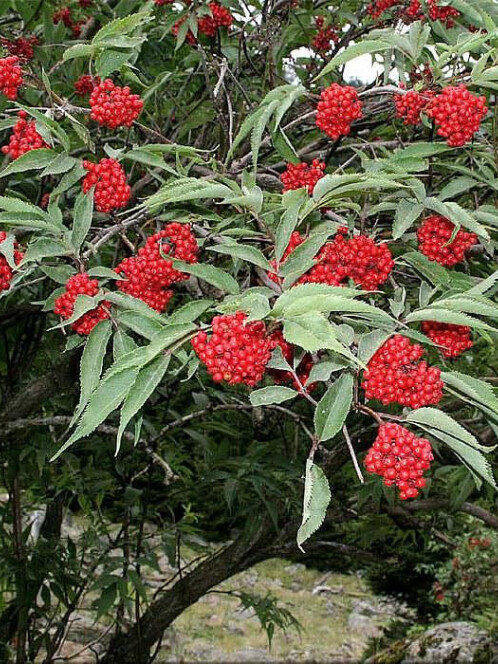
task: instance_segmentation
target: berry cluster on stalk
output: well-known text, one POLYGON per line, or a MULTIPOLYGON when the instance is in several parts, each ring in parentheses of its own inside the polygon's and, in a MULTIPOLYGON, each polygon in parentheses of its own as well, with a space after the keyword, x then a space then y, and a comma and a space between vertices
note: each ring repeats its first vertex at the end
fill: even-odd
POLYGON ((15 100, 17 97, 19 87, 23 84, 23 79, 22 70, 19 64, 21 60, 16 56, 9 56, 5 58, 0 58, 0 91, 10 100, 15 100))
POLYGON ((103 158, 98 163, 94 163, 87 160, 83 160, 83 167, 89 172, 83 180, 82 187, 84 193, 86 193, 93 187, 95 188, 94 197, 95 207, 97 211, 105 213, 124 207, 128 204, 131 193, 131 189, 127 182, 125 172, 119 163, 115 160, 111 158, 103 158))
POLYGON ((469 349, 473 346, 473 342, 471 338, 471 328, 467 326, 443 323, 432 321, 424 321, 422 324, 422 332, 435 343, 442 347, 442 353, 447 358, 455 358, 461 355, 465 351, 469 349))
POLYGON ((223 27, 230 28, 233 22, 233 18, 229 10, 216 2, 210 2, 209 6, 212 16, 203 16, 198 19, 198 29, 200 33, 209 37, 214 37, 216 34, 219 28, 223 27))
POLYGON ((415 409, 425 406, 438 404, 442 398, 443 383, 441 379, 441 371, 437 367, 429 366, 426 361, 421 361, 424 351, 420 344, 412 344, 408 338, 398 334, 386 341, 370 360, 364 373, 362 385, 367 400, 375 399, 386 405, 395 403, 415 409))
POLYGON ((172 222, 162 230, 148 238, 144 247, 140 248, 137 255, 125 259, 115 268, 115 272, 123 276, 124 280, 118 281, 118 287, 121 291, 145 302, 152 308, 160 312, 164 311, 173 294, 169 287, 174 284, 188 279, 189 275, 174 268, 173 263, 174 259, 193 264, 197 262, 199 250, 195 237, 192 232, 190 226, 172 222))
POLYGON ((386 487, 397 486, 401 500, 417 497, 420 489, 426 486, 426 481, 423 475, 429 468, 434 458, 430 442, 423 438, 419 438, 405 428, 395 423, 384 423, 379 426, 378 434, 372 447, 368 450, 365 460, 365 466, 368 472, 382 476, 386 487))
POLYGON ((394 101, 396 112, 396 117, 402 119, 404 124, 408 126, 417 126, 422 122, 421 115, 422 111, 424 111, 434 95, 433 91, 427 90, 422 92, 418 92, 414 90, 410 90, 403 94, 395 94, 394 101))
POLYGON ((333 140, 337 140, 341 136, 350 134, 352 122, 363 117, 362 108, 362 103, 355 88, 351 86, 342 86, 334 82, 333 84, 321 91, 320 100, 317 106, 316 125, 323 131, 333 140))
POLYGON ((455 86, 449 86, 431 100, 425 110, 426 115, 433 120, 436 126, 438 135, 447 139, 447 144, 452 147, 461 147, 473 139, 474 134, 480 129, 480 124, 488 112, 485 96, 476 96, 469 92, 465 84, 455 86))
POLYGON ((111 79, 106 79, 93 87, 90 97, 91 118, 101 125, 111 129, 115 129, 121 126, 130 127, 140 114, 143 107, 143 101, 138 94, 132 94, 129 86, 121 87, 115 85, 111 79))
MULTIPOLYGON (((0 254, 0 292, 9 290, 13 276, 13 271, 6 258, 4 255, 0 254)), ((14 262, 17 266, 22 260, 24 255, 20 250, 19 252, 17 241, 14 244, 14 262)), ((3 243, 7 239, 7 235, 4 231, 0 231, 0 243, 3 243)))
POLYGON ((213 380, 218 383, 224 381, 231 385, 240 384, 254 386, 261 380, 276 344, 276 340, 268 334, 265 324, 261 321, 247 322, 247 315, 241 311, 231 315, 223 315, 215 316, 211 323, 211 335, 204 331, 199 332, 192 340, 192 345, 196 353, 207 369, 213 380))
POLYGON ((20 63, 25 64, 33 58, 34 54, 34 46, 39 44, 39 40, 36 36, 26 37, 22 36, 12 40, 2 37, 0 39, 0 43, 3 48, 5 48, 9 55, 18 57, 20 63))
MULTIPOLYGON (((350 278, 365 290, 375 290, 387 280, 394 266, 394 262, 388 246, 384 243, 377 243, 371 238, 363 235, 359 235, 349 239, 345 237, 346 229, 342 229, 331 242, 327 242, 321 249, 315 258, 316 264, 299 279, 296 283, 320 283, 338 287, 346 280, 350 278)), ((281 264, 285 261, 295 248, 305 240, 298 232, 293 232, 289 244, 282 258, 281 264)), ((271 275, 272 280, 278 283, 278 277, 271 275)), ((271 266, 276 267, 275 260, 271 266)))
POLYGON ((20 156, 34 149, 46 148, 50 147, 43 139, 36 129, 36 124, 35 120, 27 120, 28 114, 24 111, 19 111, 18 115, 19 119, 13 128, 8 145, 2 147, 2 152, 9 155, 12 159, 16 159, 20 156))
POLYGON ((285 172, 281 174, 281 179, 283 186, 283 192, 294 190, 305 187, 311 196, 316 184, 324 175, 326 164, 322 162, 318 159, 314 159, 311 165, 304 162, 296 164, 288 163, 285 172))
POLYGON ((92 76, 87 74, 82 76, 74 82, 74 86, 76 94, 80 96, 84 96, 92 93, 96 86, 100 84, 101 80, 99 76, 92 77, 92 76))
POLYGON ((447 219, 439 215, 432 215, 424 220, 424 221, 417 231, 418 245, 419 250, 431 260, 447 267, 451 267, 463 261, 468 250, 477 243, 478 239, 475 233, 465 231, 461 229, 455 233, 455 225, 447 219))
MULTIPOLYGON (((65 286, 65 292, 56 299, 54 306, 54 313, 61 316, 62 319, 66 320, 72 317, 78 295, 86 295, 92 297, 98 294, 99 288, 98 279, 93 279, 86 273, 81 273, 70 277, 65 286)), ((109 302, 102 302, 94 309, 87 312, 70 325, 71 329, 82 335, 89 335, 96 325, 102 320, 109 318, 109 302)))
POLYGON ((336 29, 331 26, 324 26, 324 17, 320 16, 315 19, 315 23, 317 30, 313 38, 312 46, 315 51, 319 53, 326 53, 331 49, 333 45, 339 41, 339 36, 336 29))

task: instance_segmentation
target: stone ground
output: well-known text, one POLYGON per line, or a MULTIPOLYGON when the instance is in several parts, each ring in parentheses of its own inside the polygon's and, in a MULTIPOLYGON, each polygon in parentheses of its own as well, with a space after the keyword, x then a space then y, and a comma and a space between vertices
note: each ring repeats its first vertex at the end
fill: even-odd
POLYGON ((358 662, 370 637, 379 635, 383 625, 399 613, 400 607, 371 594, 359 577, 308 570, 301 564, 290 565, 284 561, 272 560, 263 563, 221 585, 218 590, 244 590, 264 596, 268 591, 278 597, 280 606, 289 609, 302 626, 301 634, 293 630, 284 634, 280 630, 275 633, 271 651, 269 651, 266 635, 252 611, 242 610, 238 599, 226 594, 210 593, 183 614, 166 635, 158 662, 193 662, 358 662))

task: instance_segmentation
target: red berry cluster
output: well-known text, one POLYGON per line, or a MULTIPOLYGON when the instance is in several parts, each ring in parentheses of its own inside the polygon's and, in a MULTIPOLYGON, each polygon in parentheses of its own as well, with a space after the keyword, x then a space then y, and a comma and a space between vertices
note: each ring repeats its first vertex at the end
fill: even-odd
POLYGON ((362 117, 362 103, 355 88, 351 86, 342 86, 334 82, 333 84, 321 92, 321 98, 317 106, 316 125, 332 139, 336 140, 342 135, 349 135, 352 122, 362 117))
POLYGON ((401 4, 403 0, 374 0, 367 8, 367 12, 371 17, 375 19, 379 18, 382 14, 392 8, 401 4))
MULTIPOLYGON (((290 371, 274 369, 269 369, 268 372, 273 379, 275 383, 279 384, 292 382, 293 386, 299 391, 301 391, 301 386, 305 386, 307 392, 314 388, 314 385, 306 385, 313 365, 313 360, 310 354, 306 353, 302 358, 299 364, 295 369, 297 380, 290 371)), ((272 338, 275 343, 275 347, 280 347, 283 357, 292 368, 294 361, 294 346, 286 341, 281 330, 278 330, 272 333, 272 338)))
MULTIPOLYGON (((0 254, 0 292, 3 291, 8 290, 13 277, 13 271, 4 256, 0 254)), ((23 253, 19 251, 17 243, 14 243, 14 261, 17 266, 23 258, 23 253)), ((0 243, 4 242, 7 236, 7 235, 4 231, 0 231, 0 243)))
POLYGON ((306 187, 309 194, 312 195, 315 185, 324 175, 324 170, 327 165, 318 159, 314 159, 311 165, 304 162, 297 164, 288 163, 286 171, 281 176, 281 180, 284 186, 283 192, 298 189, 302 187, 306 187))
POLYGON ((419 361, 425 350, 418 344, 412 344, 409 339, 401 335, 395 335, 383 344, 370 360, 364 373, 364 379, 362 385, 367 400, 376 399, 385 405, 394 403, 415 408, 439 403, 442 398, 443 383, 440 377, 441 372, 438 368, 430 366, 424 361, 419 361))
POLYGON ((457 357, 473 346, 473 342, 471 338, 471 328, 467 326, 450 324, 431 321, 424 321, 422 324, 422 331, 434 342, 442 347, 443 355, 448 358, 453 358, 457 357))
POLYGON ((369 237, 361 235, 348 239, 340 232, 333 241, 324 245, 317 256, 317 264, 303 277, 302 282, 322 283, 337 286, 349 278, 366 290, 375 290, 388 279, 390 273, 394 266, 394 262, 390 251, 386 244, 377 244, 369 237))
POLYGON ((83 8, 87 8, 93 5, 93 0, 78 0, 78 2, 79 6, 83 8))
POLYGON ((486 549, 490 547, 492 543, 490 538, 488 537, 482 539, 477 537, 470 537, 468 541, 468 545, 470 549, 479 548, 486 549))
POLYGON ((416 437, 412 432, 395 423, 387 423, 380 425, 376 439, 372 447, 368 450, 365 460, 365 466, 368 472, 382 476, 386 487, 397 486, 401 500, 417 497, 421 488, 425 487, 426 481, 423 476, 424 472, 429 469, 433 458, 431 445, 428 440, 416 437))
POLYGON ((2 153, 11 155, 12 159, 16 159, 20 156, 31 150, 50 147, 43 139, 36 129, 36 124, 35 120, 27 121, 28 114, 24 111, 20 111, 18 114, 19 119, 13 128, 8 145, 2 147, 2 153))
POLYGON ((95 87, 101 83, 101 80, 99 76, 92 77, 91 75, 82 75, 74 84, 76 94, 80 96, 84 96, 92 93, 95 87))
POLYGON ((9 56, 5 58, 0 58, 0 91, 9 99, 14 101, 17 97, 18 89, 23 83, 23 79, 21 67, 19 65, 20 59, 16 56, 9 56))
POLYGON ((125 126, 129 127, 139 115, 143 106, 143 101, 139 95, 132 94, 128 86, 124 87, 115 86, 111 79, 107 79, 94 87, 90 96, 91 118, 100 124, 110 129, 114 129, 121 126, 125 126))
POLYGON ((198 19, 198 29, 200 33, 212 38, 216 35, 218 28, 223 27, 230 28, 233 22, 233 18, 229 10, 216 2, 210 2, 209 6, 212 16, 204 16, 198 19))
POLYGON ((429 18, 433 21, 439 20, 445 23, 447 28, 451 28, 454 27, 455 23, 454 19, 460 17, 460 12, 456 9, 450 6, 438 6, 438 0, 427 0, 427 4, 429 11, 429 18))
POLYGON ((164 6, 168 4, 173 4, 174 0, 154 0, 156 5, 160 6, 164 6))
POLYGON ((25 63, 32 59, 34 54, 33 47, 39 43, 38 37, 34 36, 29 37, 21 37, 11 40, 4 38, 0 38, 0 43, 7 51, 9 55, 18 57, 20 63, 25 63))
POLYGON ((52 20, 55 25, 61 22, 67 27, 72 28, 73 24, 71 9, 66 7, 56 11, 52 15, 52 20))
POLYGON ((199 332, 192 340, 193 348, 200 359, 206 366, 215 383, 225 381, 230 384, 243 384, 254 387, 262 378, 276 343, 272 336, 267 334, 266 325, 261 321, 247 322, 247 315, 241 311, 235 314, 214 316, 211 324, 212 332, 211 337, 204 331, 199 332))
POLYGON ((339 37, 336 30, 331 26, 324 26, 324 17, 319 16, 315 20, 315 24, 317 29, 312 42, 313 49, 319 53, 325 53, 329 51, 333 45, 339 41, 339 37))
MULTIPOLYGON (((54 313, 59 315, 64 319, 68 319, 74 314, 74 308, 78 295, 96 296, 100 287, 96 279, 91 279, 87 273, 81 273, 71 277, 66 284, 64 293, 56 299, 54 306, 54 313)), ((95 326, 102 320, 109 318, 109 313, 107 309, 109 306, 109 302, 102 302, 94 309, 86 313, 71 325, 71 329, 82 335, 89 335, 95 326)))
POLYGON ((94 201, 96 210, 104 213, 108 213, 115 209, 125 207, 130 199, 131 189, 127 183, 125 171, 117 161, 111 158, 103 158, 98 163, 94 163, 87 160, 83 160, 83 166, 88 172, 84 179, 82 184, 83 192, 86 193, 93 187, 95 187, 94 201))
POLYGON ((417 231, 418 243, 419 250, 431 260, 447 267, 451 267, 463 261, 465 257, 465 253, 478 241, 477 235, 460 229, 456 234, 451 242, 455 229, 455 225, 447 219, 438 215, 432 215, 424 220, 424 221, 417 231))
POLYGON ((434 97, 425 110, 428 117, 434 120, 438 135, 447 139, 447 144, 452 147, 461 147, 471 140, 480 127, 481 122, 488 112, 485 95, 478 97, 469 92, 465 84, 455 86, 448 86, 438 95, 434 97))
POLYGON ((414 90, 410 90, 405 94, 395 94, 394 100, 396 111, 396 117, 404 120, 404 124, 408 126, 416 126, 421 123, 421 113, 427 106, 434 94, 432 91, 426 90, 421 93, 414 90))
POLYGON ((164 311, 174 292, 167 288, 175 283, 188 279, 189 275, 175 269, 172 263, 172 259, 176 259, 191 263, 196 263, 198 258, 198 247, 195 237, 191 231, 190 226, 172 222, 161 231, 149 237, 144 247, 140 248, 137 255, 123 260, 114 270, 126 278, 118 283, 118 288, 122 291, 145 302, 152 308, 160 312, 164 311))

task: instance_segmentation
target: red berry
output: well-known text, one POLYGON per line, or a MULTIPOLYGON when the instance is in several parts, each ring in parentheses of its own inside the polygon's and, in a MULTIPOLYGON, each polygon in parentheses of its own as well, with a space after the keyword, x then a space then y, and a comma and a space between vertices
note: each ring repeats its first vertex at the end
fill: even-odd
POLYGON ((324 175, 325 163, 321 162, 317 159, 314 159, 311 165, 304 162, 297 164, 288 163, 286 171, 281 176, 281 180, 284 186, 283 192, 298 189, 302 187, 306 187, 309 194, 312 195, 315 185, 324 175))
POLYGON ((2 147, 2 153, 11 155, 12 159, 16 159, 20 156, 31 150, 50 147, 43 139, 36 129, 36 124, 35 120, 27 121, 28 114, 23 110, 18 113, 19 120, 14 126, 8 145, 2 147))
MULTIPOLYGON (((85 272, 71 277, 66 284, 64 293, 56 299, 54 306, 54 313, 59 315, 64 319, 68 319, 74 314, 74 308, 78 295, 84 294, 91 297, 97 295, 99 288, 98 281, 89 277, 85 272)), ((108 302, 102 302, 94 309, 86 313, 71 325, 71 329, 82 335, 89 335, 95 326, 102 320, 109 318, 109 313, 106 309, 110 306, 108 302)))
POLYGON ((107 79, 94 87, 90 97, 91 118, 100 124, 109 128, 114 129, 121 126, 125 126, 129 127, 136 119, 139 115, 143 106, 143 101, 139 95, 132 94, 129 87, 122 87, 116 86, 111 79, 107 79))
POLYGON ((449 242, 454 233, 455 227, 453 223, 444 217, 437 215, 433 215, 424 220, 417 232, 419 250, 431 260, 439 263, 444 266, 451 267, 463 261, 465 257, 465 253, 478 241, 477 235, 473 233, 462 230, 458 230, 453 240, 449 242))
POLYGON ((67 27, 71 28, 73 24, 72 17, 71 9, 67 7, 54 12, 52 15, 52 20, 55 25, 61 22, 67 27))
POLYGON ((143 259, 143 266, 149 285, 153 286, 162 287, 188 279, 189 275, 173 268, 172 259, 177 259, 189 263, 196 263, 198 258, 198 247, 195 237, 192 233, 189 225, 172 222, 162 230, 148 238, 144 247, 140 248, 138 252, 139 257, 143 259))
POLYGON ((422 324, 422 331, 435 343, 443 347, 443 355, 448 358, 455 358, 462 354, 465 350, 470 349, 473 345, 471 338, 471 328, 467 326, 458 325, 443 323, 432 321, 424 321, 422 324))
POLYGON ((432 404, 438 404, 442 397, 443 383, 440 376, 441 372, 438 368, 430 366, 424 361, 419 361, 424 352, 420 345, 411 343, 408 338, 399 335, 395 335, 383 344, 370 360, 364 373, 362 386, 367 400, 376 399, 385 405, 395 403, 415 409, 432 404))
POLYGON ((439 20, 445 23, 447 28, 452 28, 455 24, 454 18, 458 18, 460 16, 460 12, 456 9, 448 5, 442 6, 438 6, 438 0, 426 0, 429 11, 429 18, 433 21, 439 20))
POLYGON ((75 91, 79 96, 83 96, 92 93, 95 87, 101 83, 101 79, 97 76, 93 77, 89 75, 82 75, 74 84, 75 91))
POLYGON ((17 97, 18 89, 23 83, 22 71, 19 65, 20 59, 16 56, 9 56, 5 58, 0 58, 0 91, 10 100, 15 100, 17 97))
POLYGON ((21 37, 11 40, 2 37, 0 40, 1 45, 6 49, 9 55, 18 57, 20 63, 25 63, 32 59, 34 54, 33 46, 38 44, 40 40, 35 36, 30 37, 21 37))
POLYGON ((321 99, 317 106, 316 125, 332 139, 336 140, 342 135, 348 135, 353 121, 362 117, 362 102, 358 99, 358 94, 355 88, 351 86, 342 86, 334 82, 333 84, 321 92, 321 99))
POLYGON ((212 321, 211 326, 212 332, 210 337, 205 331, 199 332, 192 340, 192 345, 196 353, 205 366, 215 382, 220 382, 224 381, 232 385, 242 383, 252 387, 258 383, 262 378, 276 343, 272 336, 267 334, 266 325, 261 321, 247 322, 247 315, 241 311, 235 314, 215 316, 212 321))
MULTIPOLYGON (((9 289, 13 276, 13 271, 4 255, 0 254, 0 292, 9 289)), ((24 254, 18 250, 18 245, 15 241, 14 246, 14 261, 17 266, 23 258, 24 254)), ((6 239, 7 235, 4 231, 0 231, 0 244, 6 239)))
POLYGON ((198 19, 198 27, 199 33, 203 34, 209 37, 213 37, 216 35, 218 28, 223 27, 230 28, 233 22, 233 18, 229 10, 216 2, 210 2, 209 6, 212 16, 204 16, 198 19))
POLYGON ((382 476, 386 486, 398 486, 400 499, 415 498, 419 493, 419 489, 424 487, 426 482, 423 476, 424 472, 429 469, 433 458, 432 450, 430 442, 423 438, 417 438, 414 434, 398 424, 390 423, 380 425, 376 440, 368 451, 365 460, 365 466, 368 472, 382 476))
POLYGON ((336 30, 331 25, 324 27, 324 17, 317 17, 315 22, 317 30, 313 38, 312 45, 315 51, 319 53, 326 53, 331 49, 333 45, 339 41, 339 37, 336 30))
POLYGON ((126 175, 122 167, 116 160, 109 158, 103 158, 96 164, 86 160, 83 161, 83 166, 88 172, 83 181, 82 187, 85 194, 93 187, 95 187, 95 192, 94 197, 96 210, 104 213, 108 213, 115 209, 125 207, 130 199, 131 190, 126 180, 126 175))
POLYGON ((421 123, 421 113, 426 107, 435 93, 427 90, 422 93, 420 93, 414 90, 410 90, 405 94, 398 94, 394 96, 394 101, 396 109, 396 118, 403 118, 405 125, 409 125, 416 126, 421 123))
POLYGON ((126 278, 118 282, 118 289, 131 296, 141 300, 160 313, 164 312, 170 300, 173 295, 173 291, 162 287, 150 287, 146 275, 144 267, 144 260, 136 256, 124 259, 114 270, 126 278))
POLYGON ((435 121, 438 135, 447 139, 447 144, 452 147, 462 147, 471 140, 480 127, 481 122, 488 112, 485 96, 477 97, 469 92, 464 84, 456 86, 448 86, 438 95, 434 97, 425 110, 426 115, 435 121))

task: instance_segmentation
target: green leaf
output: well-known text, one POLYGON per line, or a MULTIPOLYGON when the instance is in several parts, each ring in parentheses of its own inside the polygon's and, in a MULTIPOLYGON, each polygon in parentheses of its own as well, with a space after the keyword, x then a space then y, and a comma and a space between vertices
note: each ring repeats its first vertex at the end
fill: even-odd
POLYGON ((129 35, 137 28, 152 20, 150 7, 146 11, 138 12, 122 18, 118 18, 109 22, 100 29, 95 35, 92 40, 92 45, 104 45, 110 39, 124 35, 129 35))
POLYGON ((414 199, 402 199, 399 204, 396 210, 396 214, 392 234, 395 240, 403 236, 405 232, 409 229, 420 216, 424 209, 424 205, 423 205, 414 199))
POLYGON ((495 328, 475 318, 463 313, 446 309, 428 308, 416 311, 410 314, 406 317, 405 322, 409 323, 421 321, 432 321, 451 324, 468 326, 475 329, 484 329, 492 331, 496 329, 495 328))
POLYGON ((231 294, 237 294, 239 291, 239 286, 235 279, 229 274, 223 270, 210 265, 201 263, 193 264, 186 263, 178 260, 173 260, 173 267, 178 270, 191 274, 222 290, 231 294))
POLYGON ((83 57, 89 57, 93 55, 95 51, 95 47, 90 44, 76 44, 71 47, 65 50, 62 58, 64 62, 73 59, 83 57))
POLYGON ((329 236, 329 232, 314 234, 297 247, 287 258, 284 263, 280 265, 279 274, 284 277, 294 274, 300 275, 309 268, 309 261, 314 258, 329 236))
POLYGON ((356 44, 354 44, 339 53, 328 62, 315 79, 316 80, 324 76, 338 67, 362 55, 376 53, 392 48, 392 44, 388 41, 378 39, 376 40, 362 40, 356 44))
POLYGON ((362 291, 345 287, 338 287, 322 284, 307 283, 297 285, 290 290, 282 294, 277 300, 274 306, 273 312, 275 316, 283 316, 300 302, 305 302, 312 298, 319 296, 325 296, 329 297, 338 296, 348 298, 354 298, 362 294, 362 291))
POLYGON ((144 201, 147 208, 153 213, 158 211, 167 204, 171 203, 196 200, 201 199, 210 199, 230 197, 233 192, 228 186, 213 181, 203 180, 196 178, 181 178, 165 185, 144 201))
POLYGON ((360 338, 358 346, 358 358, 366 364, 391 335, 391 332, 380 330, 373 330, 373 331, 363 335, 360 338))
POLYGON ((133 55, 133 51, 110 49, 105 49, 97 56, 95 63, 95 71, 97 75, 103 78, 108 77, 113 72, 120 69, 123 65, 129 61, 133 55))
POLYGON ((75 431, 52 458, 52 461, 59 457, 63 452, 80 439, 89 435, 106 419, 108 415, 120 405, 126 396, 135 381, 138 374, 138 367, 128 367, 116 373, 111 373, 106 377, 102 381, 93 393, 77 427, 75 431))
POLYGON ((453 388, 470 399, 476 406, 481 407, 483 406, 498 415, 498 398, 495 394, 491 386, 486 382, 471 376, 454 371, 450 372, 441 372, 441 378, 446 385, 453 388))
POLYGON ((439 433, 444 433, 476 449, 487 452, 493 450, 494 448, 487 447, 480 444, 475 437, 451 417, 442 411, 431 407, 424 407, 411 412, 406 417, 406 421, 416 424, 429 431, 433 436, 440 437, 439 433))
POLYGON ((298 396, 298 392, 290 388, 282 386, 272 386, 266 387, 251 392, 250 397, 250 401, 253 406, 261 406, 275 404, 279 404, 294 398, 298 396))
POLYGON ((45 220, 47 219, 46 212, 31 203, 25 201, 18 198, 4 196, 0 196, 0 209, 4 210, 7 212, 19 212, 45 220))
POLYGON ((308 199, 308 194, 306 190, 302 188, 297 190, 292 190, 285 193, 282 198, 282 203, 285 209, 275 232, 275 258, 279 263, 289 243, 291 236, 299 221, 299 214, 301 207, 308 199))
POLYGON ((86 195, 82 190, 76 199, 74 208, 73 223, 73 228, 71 236, 71 243, 77 253, 80 249, 90 229, 93 216, 94 188, 92 188, 86 195))
POLYGON ((29 244, 20 265, 25 265, 31 262, 35 262, 47 257, 63 256, 72 253, 65 244, 64 242, 53 239, 45 238, 39 238, 29 244))
POLYGON ((315 465, 312 460, 308 459, 306 465, 306 472, 304 494, 302 522, 297 534, 297 544, 301 551, 303 551, 302 544, 308 540, 321 526, 324 522, 327 510, 331 499, 331 495, 329 483, 321 468, 315 465))
POLYGON ((113 355, 114 361, 118 360, 122 356, 136 349, 137 345, 133 339, 128 335, 119 327, 115 332, 113 338, 113 355))
POLYGON ((234 258, 238 258, 258 266, 269 271, 273 271, 271 266, 260 250, 255 247, 247 245, 243 245, 235 243, 226 243, 228 244, 218 245, 213 247, 209 247, 209 251, 215 252, 230 256, 234 258))
POLYGON ((119 427, 116 444, 116 457, 120 449, 122 437, 127 425, 130 421, 143 406, 161 382, 170 362, 171 356, 160 355, 147 366, 140 370, 122 405, 119 427))
POLYGON ((297 316, 284 321, 284 326, 283 331, 284 337, 289 343, 294 344, 310 352, 315 352, 322 349, 329 349, 345 357, 355 363, 358 362, 352 353, 339 342, 334 328, 326 318, 318 314, 297 316))
POLYGON ((87 404, 92 393, 98 385, 102 372, 103 364, 108 344, 112 331, 112 326, 110 320, 105 320, 98 323, 89 335, 83 351, 80 363, 80 397, 79 402, 71 422, 72 425, 78 420, 87 404))
POLYGON ((177 324, 193 322, 213 305, 213 301, 204 299, 199 300, 194 300, 187 303, 174 311, 168 319, 168 322, 177 324))
POLYGON ((47 148, 38 148, 25 153, 10 163, 4 170, 0 172, 0 177, 5 177, 5 176, 23 172, 30 170, 39 170, 45 168, 57 158, 58 154, 54 150, 47 148))
POLYGON ((344 373, 339 377, 327 391, 316 407, 314 418, 315 430, 319 440, 323 442, 332 439, 342 428, 350 410, 353 399, 353 386, 354 380, 352 374, 348 373, 344 373))

